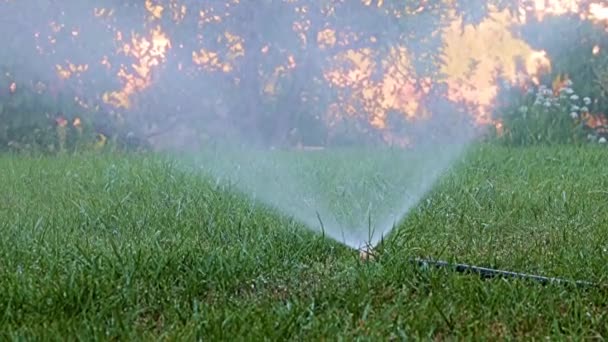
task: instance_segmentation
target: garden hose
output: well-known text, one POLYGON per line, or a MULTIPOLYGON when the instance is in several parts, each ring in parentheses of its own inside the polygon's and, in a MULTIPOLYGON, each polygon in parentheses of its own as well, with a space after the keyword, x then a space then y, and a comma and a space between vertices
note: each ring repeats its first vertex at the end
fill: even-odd
POLYGON ((411 262, 421 267, 425 267, 434 266, 438 268, 443 268, 450 269, 459 273, 478 274, 482 279, 497 278, 497 277, 504 278, 528 280, 540 283, 544 285, 551 284, 573 285, 577 287, 598 287, 598 284, 586 281, 577 280, 577 281, 568 280, 560 278, 542 276, 509 271, 495 269, 459 263, 450 263, 445 261, 417 258, 413 258, 411 262))

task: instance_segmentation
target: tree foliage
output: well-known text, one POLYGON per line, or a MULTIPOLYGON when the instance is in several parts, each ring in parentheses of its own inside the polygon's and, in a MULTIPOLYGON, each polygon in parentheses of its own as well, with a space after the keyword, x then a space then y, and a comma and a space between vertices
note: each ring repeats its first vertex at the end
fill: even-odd
MULTIPOLYGON (((402 143, 406 131, 410 140, 417 130, 410 128, 431 114, 451 113, 450 120, 471 120, 470 111, 479 114, 479 105, 470 99, 455 100, 448 95, 452 86, 445 83, 445 33, 458 21, 463 29, 487 22, 491 12, 510 11, 512 17, 518 12, 514 1, 448 0, 419 1, 343 0, 180 1, 176 0, 115 1, 105 4, 76 1, 57 2, 48 0, 9 1, 0 4, 6 15, 0 24, 8 38, 0 57, 6 72, 2 84, 18 83, 18 91, 1 94, 6 99, 29 87, 33 94, 37 85, 44 84, 44 94, 58 109, 36 109, 48 121, 56 120, 58 113, 70 112, 71 119, 85 115, 93 130, 108 132, 129 132, 143 138, 150 138, 178 127, 189 130, 196 141, 201 135, 244 138, 249 142, 264 144, 324 144, 362 140, 402 143)), ((542 34, 533 35, 533 23, 528 34, 533 46, 551 51, 550 43, 542 42, 542 34)), ((22 110, 12 105, 2 112, 12 117, 22 110)), ((601 70, 595 70, 596 78, 605 80, 601 70)), ((587 47, 592 41, 577 42, 587 47)))

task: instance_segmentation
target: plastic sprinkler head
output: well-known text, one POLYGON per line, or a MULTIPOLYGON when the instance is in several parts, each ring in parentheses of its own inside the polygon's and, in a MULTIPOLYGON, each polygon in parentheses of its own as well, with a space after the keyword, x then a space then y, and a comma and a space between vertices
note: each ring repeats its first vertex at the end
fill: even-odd
POLYGON ((365 246, 359 249, 359 254, 361 261, 371 261, 375 260, 376 256, 376 252, 372 246, 368 245, 365 246))

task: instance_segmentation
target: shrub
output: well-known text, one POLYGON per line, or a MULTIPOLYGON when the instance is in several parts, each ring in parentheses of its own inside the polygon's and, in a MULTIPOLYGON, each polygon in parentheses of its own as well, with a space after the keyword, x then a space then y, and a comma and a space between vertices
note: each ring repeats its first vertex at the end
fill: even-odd
POLYGON ((606 126, 608 122, 605 115, 608 109, 607 97, 608 93, 608 37, 605 33, 604 28, 589 22, 583 22, 578 17, 561 17, 549 18, 540 23, 529 24, 523 31, 524 38, 537 49, 545 50, 551 57, 554 72, 541 78, 541 84, 523 92, 516 89, 504 90, 499 100, 496 119, 500 120, 502 132, 497 133, 498 142, 511 145, 557 144, 570 143, 580 144, 587 141, 605 143, 608 138, 606 126), (551 35, 546 35, 546 31, 559 32, 560 40, 551 35))
POLYGON ((562 88, 554 90, 544 85, 538 87, 527 92, 511 105, 503 108, 502 113, 502 123, 505 131, 497 138, 502 142, 512 145, 558 144, 569 143, 580 143, 584 138, 584 131, 582 127, 580 118, 581 107, 579 106, 580 96, 575 93, 570 83, 566 83, 562 88))

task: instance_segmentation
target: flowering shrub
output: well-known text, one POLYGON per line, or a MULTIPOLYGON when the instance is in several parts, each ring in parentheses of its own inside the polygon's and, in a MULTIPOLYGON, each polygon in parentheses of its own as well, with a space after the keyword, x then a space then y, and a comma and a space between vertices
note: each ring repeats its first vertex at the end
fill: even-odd
POLYGON ((550 87, 544 84, 529 89, 514 102, 512 96, 508 105, 501 107, 501 121, 504 131, 498 138, 502 142, 514 145, 581 143, 588 141, 606 143, 608 136, 606 129, 607 119, 599 110, 598 100, 584 94, 578 94, 572 81, 566 77, 559 76, 550 87))
POLYGON ((555 74, 541 76, 541 84, 523 91, 519 89, 502 89, 494 118, 500 121, 502 132, 497 132, 499 142, 511 145, 575 143, 606 143, 608 138, 606 114, 608 109, 608 38, 605 25, 588 22, 581 22, 577 16, 566 16, 548 17, 541 21, 530 22, 520 31, 525 40, 537 49, 545 51, 551 58, 551 69, 555 74), (550 32, 559 34, 546 34, 550 32))

